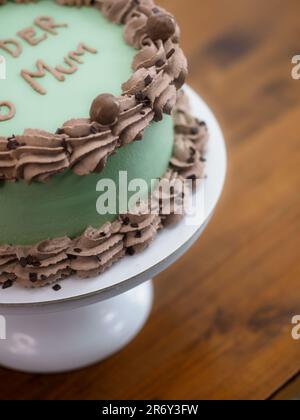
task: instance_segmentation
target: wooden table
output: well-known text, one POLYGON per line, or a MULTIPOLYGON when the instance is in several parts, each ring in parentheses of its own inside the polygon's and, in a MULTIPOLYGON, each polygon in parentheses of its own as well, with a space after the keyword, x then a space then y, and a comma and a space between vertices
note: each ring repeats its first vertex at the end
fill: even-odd
POLYGON ((291 78, 291 57, 300 53, 299 0, 162 0, 161 4, 176 14, 182 27, 183 45, 190 62, 189 83, 198 90, 215 111, 223 126, 229 150, 229 172, 224 195, 213 220, 203 237, 184 258, 156 279, 156 299, 153 314, 145 329, 125 350, 103 363, 85 370, 69 374, 46 377, 26 375, 0 370, 0 398, 43 399, 145 399, 264 399, 272 397, 280 389, 279 396, 291 398, 291 393, 283 391, 286 384, 294 377, 292 397, 297 396, 300 385, 297 375, 300 368, 300 342, 291 339, 291 320, 294 314, 300 314, 300 127, 300 83, 291 78))

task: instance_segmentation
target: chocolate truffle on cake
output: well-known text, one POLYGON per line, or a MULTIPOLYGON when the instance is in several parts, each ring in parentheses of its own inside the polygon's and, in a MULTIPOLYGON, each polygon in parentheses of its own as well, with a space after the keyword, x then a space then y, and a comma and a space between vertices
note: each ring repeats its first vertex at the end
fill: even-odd
POLYGON ((95 121, 102 125, 107 126, 112 125, 116 122, 118 117, 120 113, 120 105, 117 99, 113 95, 109 94, 100 94, 93 102, 90 111, 90 117, 92 121, 95 121))

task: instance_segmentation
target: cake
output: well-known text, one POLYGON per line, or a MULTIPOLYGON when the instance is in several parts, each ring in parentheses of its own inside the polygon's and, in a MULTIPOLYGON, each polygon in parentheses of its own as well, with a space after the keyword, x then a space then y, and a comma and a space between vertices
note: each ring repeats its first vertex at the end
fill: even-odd
MULTIPOLYGON (((187 76, 187 61, 179 45, 180 32, 174 17, 150 0, 80 0, 6 1, 0 0, 0 67, 7 77, 0 81, 0 177, 1 181, 0 232, 0 280, 3 290, 16 282, 26 287, 38 287, 55 283, 67 277, 89 278, 99 275, 124 256, 140 252, 150 245, 162 227, 177 222, 181 216, 172 211, 166 214, 161 203, 166 197, 157 196, 157 212, 150 212, 143 204, 143 199, 155 195, 152 179, 180 180, 189 179, 193 182, 203 176, 204 158, 208 136, 206 124, 191 115, 187 99, 181 89, 187 76), (127 174, 128 180, 143 179, 146 186, 135 200, 139 211, 116 212, 102 215, 96 205, 99 195, 97 186, 101 180, 111 180, 121 192, 120 175, 123 171, 127 174)), ((173 203, 178 192, 173 186, 167 198, 173 203)), ((134 195, 129 193, 128 200, 134 195)))

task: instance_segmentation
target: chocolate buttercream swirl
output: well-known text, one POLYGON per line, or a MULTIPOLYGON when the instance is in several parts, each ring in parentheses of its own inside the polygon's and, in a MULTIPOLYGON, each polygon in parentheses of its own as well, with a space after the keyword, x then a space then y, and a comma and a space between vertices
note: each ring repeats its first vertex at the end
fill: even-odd
POLYGON ((137 53, 134 59, 132 66, 133 70, 136 71, 141 68, 146 68, 144 69, 150 68, 155 66, 160 69, 166 66, 167 62, 166 53, 163 42, 161 40, 154 42, 149 39, 143 46, 141 50, 137 53))
POLYGON ((182 137, 187 144, 187 140, 191 141, 196 149, 200 154, 201 156, 206 153, 209 138, 209 134, 208 129, 206 123, 194 117, 191 113, 190 106, 187 101, 187 97, 181 90, 178 95, 177 103, 173 113, 175 133, 176 134, 175 143, 177 137, 182 137))
POLYGON ((88 120, 83 119, 71 120, 65 123, 61 132, 68 134, 69 137, 66 137, 66 141, 67 149, 70 155, 70 166, 76 174, 82 176, 94 172, 99 173, 105 167, 108 157, 115 151, 118 141, 118 137, 114 136, 109 128, 105 128, 88 120))
POLYGON ((165 44, 166 55, 168 60, 167 65, 165 69, 166 73, 170 76, 177 90, 181 89, 185 82, 185 80, 188 74, 188 65, 187 60, 182 50, 179 45, 175 44, 169 39, 165 44))
POLYGON ((23 134, 23 135, 15 137, 16 147, 12 152, 12 157, 16 160, 16 164, 14 174, 14 178, 23 179, 28 182, 30 182, 34 180, 44 182, 52 175, 61 172, 69 166, 69 161, 63 146, 64 137, 60 135, 56 135, 40 130, 26 129, 23 134))
POLYGON ((117 123, 113 128, 113 134, 118 137, 121 145, 126 145, 136 140, 142 140, 144 131, 153 119, 154 118, 154 114, 151 108, 146 104, 142 102, 138 102, 134 95, 120 97, 120 110, 121 110, 119 119, 117 123))
POLYGON ((180 174, 185 178, 187 178, 194 174, 195 178, 199 178, 203 175, 204 169, 204 164, 201 160, 201 154, 196 148, 195 144, 190 140, 179 134, 175 136, 174 148, 173 152, 173 156, 170 163, 173 168, 180 174))
POLYGON ((15 268, 16 280, 25 287, 39 287, 56 282, 70 275, 71 271, 67 251, 72 242, 68 237, 64 237, 43 241, 32 247, 17 247, 16 252, 18 263, 15 268))
POLYGON ((116 24, 121 24, 125 23, 126 19, 131 12, 136 8, 137 4, 136 0, 96 0, 96 7, 98 7, 106 18, 112 22, 116 24))
POLYGON ((17 263, 16 248, 8 245, 1 245, 0 248, 0 284, 4 284, 7 282, 10 284, 17 279, 15 272, 17 263))
POLYGON ((197 180, 203 178, 205 167, 205 156, 209 136, 206 124, 191 115, 190 108, 186 95, 180 92, 178 96, 178 100, 175 108, 173 114, 175 133, 175 138, 172 158, 169 166, 184 178, 192 180, 195 188, 197 180))
POLYGON ((169 40, 164 43, 160 40, 155 42, 149 39, 146 40, 142 48, 135 57, 133 63, 133 70, 136 71, 141 68, 150 68, 155 66, 158 72, 162 70, 169 74, 173 83, 174 83, 177 89, 181 88, 184 82, 188 72, 188 68, 187 61, 180 47, 169 40))
POLYGON ((156 67, 150 67, 149 69, 143 68, 139 68, 127 82, 122 85, 123 90, 125 95, 134 95, 140 101, 148 104, 153 109, 156 121, 162 120, 163 113, 170 114, 176 102, 176 90, 175 86, 171 84, 171 76, 162 71, 157 72, 156 67))
POLYGON ((173 16, 167 13, 163 8, 156 6, 154 2, 150 0, 142 0, 137 3, 136 1, 136 6, 125 21, 124 39, 127 43, 137 49, 140 49, 150 38, 154 41, 159 40, 165 41, 169 38, 173 43, 178 43, 180 31, 173 16), (167 26, 170 21, 172 22, 172 30, 168 31, 167 26))
POLYGON ((140 49, 148 36, 147 31, 147 26, 148 16, 144 14, 139 12, 134 12, 128 20, 125 26, 124 32, 124 36, 126 43, 136 49, 140 49))
POLYGON ((125 254, 123 240, 123 236, 120 232, 121 226, 120 222, 117 221, 113 223, 107 223, 99 229, 95 229, 91 227, 87 228, 83 235, 76 240, 68 252, 71 257, 71 268, 76 272, 79 277, 92 277, 102 273, 125 254))
POLYGON ((161 220, 163 226, 169 226, 179 222, 184 216, 186 207, 190 200, 191 192, 189 185, 185 184, 183 177, 173 170, 168 170, 164 177, 160 181, 157 185, 152 195, 152 208, 158 208, 158 210, 161 220))
POLYGON ((153 242, 157 235, 157 233, 161 226, 161 222, 160 217, 156 214, 148 214, 131 213, 121 216, 122 225, 121 232, 125 234, 124 245, 129 255, 133 255, 141 252, 144 250, 153 242))

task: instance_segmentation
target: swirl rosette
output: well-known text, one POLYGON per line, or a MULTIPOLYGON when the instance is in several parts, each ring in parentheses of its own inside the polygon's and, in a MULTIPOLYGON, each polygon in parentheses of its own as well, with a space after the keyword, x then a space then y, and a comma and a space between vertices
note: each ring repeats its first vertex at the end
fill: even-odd
POLYGON ((17 258, 16 251, 15 247, 14 247, 7 245, 1 245, 0 248, 0 284, 5 284, 7 281, 10 285, 12 283, 11 282, 16 280, 15 269, 15 268, 17 264, 17 258))
POLYGON ((126 145, 136 140, 142 140, 144 131, 153 119, 154 118, 154 114, 151 108, 143 104, 138 102, 133 94, 132 96, 125 96, 120 98, 120 115, 117 124, 113 128, 113 134, 120 139, 120 145, 126 145))
POLYGON ((13 179, 14 177, 15 168, 16 162, 11 152, 12 149, 17 147, 18 143, 16 141, 14 137, 10 139, 9 140, 3 137, 0 137, 0 179, 13 179))
POLYGON ((189 202, 191 194, 190 186, 186 184, 184 178, 182 177, 176 172, 169 170, 156 186, 156 187, 152 194, 151 203, 152 208, 158 209, 162 224, 165 227, 179 222, 184 216, 186 207, 189 202))
POLYGON ((69 166, 69 161, 63 145, 64 136, 52 134, 41 130, 26 129, 23 135, 15 137, 16 145, 16 149, 12 151, 12 155, 16 160, 16 164, 14 174, 14 178, 23 179, 29 183, 34 180, 42 182, 46 181, 51 175, 61 172, 69 166))
POLYGON ((50 240, 43 241, 32 247, 17 247, 16 252, 18 263, 15 268, 14 272, 19 283, 26 287, 39 287, 56 282, 69 276, 72 272, 70 268, 69 259, 67 253, 68 248, 71 246, 72 241, 67 237, 63 237, 50 240))
POLYGON ((95 276, 103 272, 125 255, 123 240, 123 234, 120 233, 121 226, 118 220, 115 222, 106 224, 99 229, 88 227, 82 236, 75 240, 68 252, 71 259, 70 266, 76 272, 79 277, 86 278, 95 276))
POLYGON ((207 150, 207 145, 209 138, 207 124, 192 116, 187 96, 181 91, 178 96, 177 102, 173 112, 173 116, 175 132, 175 137, 173 155, 169 165, 184 178, 193 180, 193 183, 195 187, 196 180, 203 178, 205 167, 205 154, 207 150))
POLYGON ((204 163, 201 159, 201 154, 196 148, 195 144, 190 140, 179 134, 180 135, 176 135, 174 146, 173 156, 170 162, 172 168, 182 176, 183 178, 195 180, 203 177, 205 167, 204 163))
POLYGON ((132 0, 96 0, 96 7, 100 8, 102 13, 107 19, 116 24, 121 24, 125 22, 128 15, 135 9, 137 5, 136 1, 132 0))
POLYGON ((99 124, 93 123, 86 119, 74 119, 67 122, 63 125, 62 132, 68 135, 65 140, 70 157, 70 166, 77 175, 83 176, 93 172, 101 172, 105 166, 108 158, 116 149, 118 141, 118 137, 114 136, 109 128, 100 126, 99 124))
POLYGON ((138 101, 148 104, 153 109, 156 121, 161 120, 163 115, 163 113, 170 114, 176 102, 176 90, 175 86, 171 84, 172 78, 165 72, 161 71, 157 73, 156 67, 150 67, 149 69, 143 68, 139 68, 127 82, 122 85, 124 95, 135 95, 138 101))
POLYGON ((122 221, 121 233, 125 234, 124 245, 129 255, 133 255, 141 252, 147 248, 155 239, 157 235, 157 233, 161 226, 161 222, 160 217, 156 214, 151 214, 147 208, 145 212, 135 212, 134 210, 130 213, 121 216, 120 220, 122 221))

